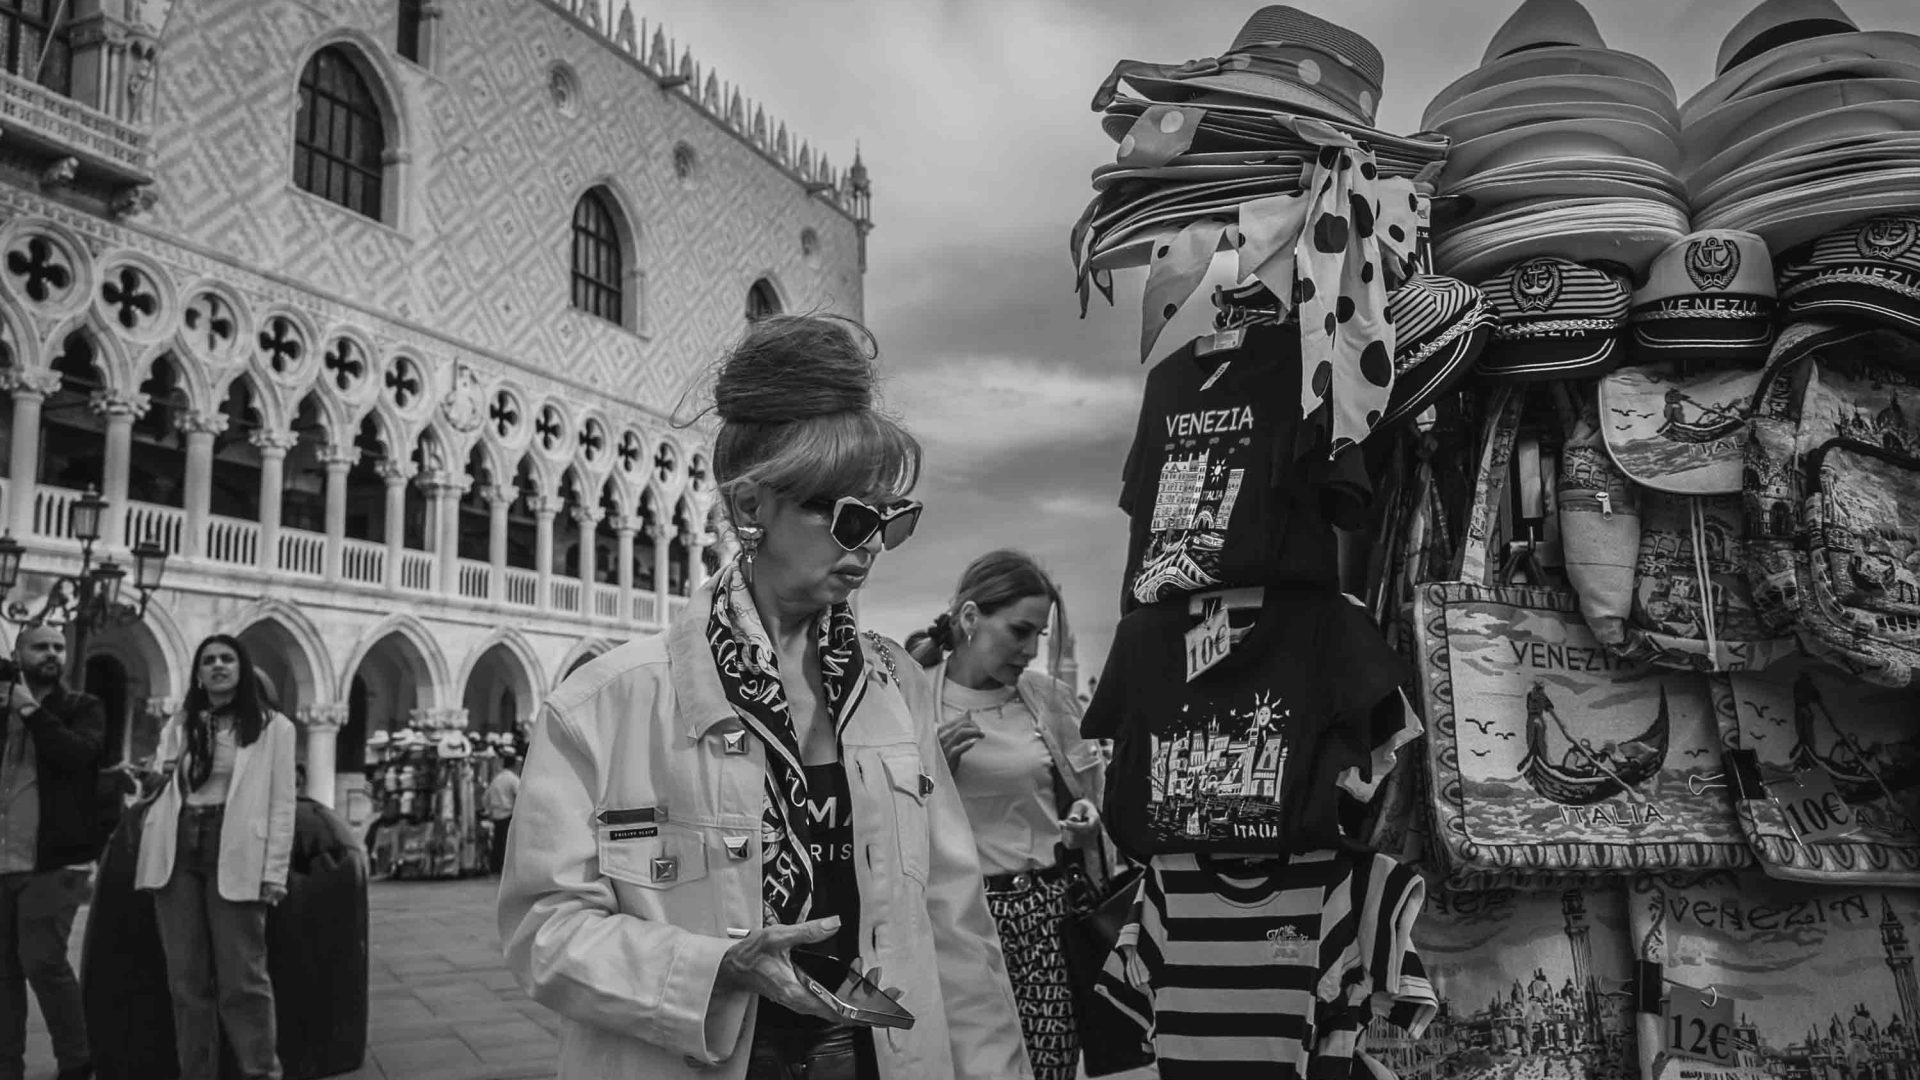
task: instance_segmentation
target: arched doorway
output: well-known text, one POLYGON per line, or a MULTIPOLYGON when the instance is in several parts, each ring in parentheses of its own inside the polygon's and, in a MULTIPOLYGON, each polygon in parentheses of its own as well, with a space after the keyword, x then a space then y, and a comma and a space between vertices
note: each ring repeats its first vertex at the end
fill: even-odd
POLYGON ((340 734, 336 769, 342 773, 357 771, 364 767, 366 739, 375 731, 404 731, 415 710, 436 706, 435 664, 414 636, 396 628, 382 635, 368 647, 353 670, 347 688, 348 720, 340 734))
POLYGON ((79 680, 85 690, 102 700, 106 716, 105 747, 109 762, 147 759, 157 750, 159 731, 167 716, 152 705, 176 705, 183 688, 176 687, 169 657, 171 650, 161 643, 162 631, 147 622, 116 624, 94 633, 88 640, 79 680))
POLYGON ((302 708, 316 703, 318 689, 311 664, 298 638, 278 620, 269 618, 253 623, 237 635, 257 670, 270 682, 275 696, 274 706, 290 718, 300 717, 302 708))
POLYGON ((127 667, 115 656, 103 653, 94 653, 85 662, 84 688, 86 692, 100 699, 104 708, 106 722, 103 766, 117 763, 125 759, 128 733, 132 726, 132 702, 136 700, 127 667))
POLYGON ((518 732, 523 722, 530 719, 536 698, 532 677, 523 658, 503 641, 486 649, 473 664, 464 686, 463 703, 467 711, 469 729, 478 732, 518 732))

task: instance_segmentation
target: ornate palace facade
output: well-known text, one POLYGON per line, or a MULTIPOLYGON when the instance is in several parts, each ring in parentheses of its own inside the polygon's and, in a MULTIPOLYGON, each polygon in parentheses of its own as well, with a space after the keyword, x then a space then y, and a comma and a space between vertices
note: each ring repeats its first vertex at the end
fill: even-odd
POLYGON ((173 553, 146 619, 92 636, 84 669, 136 759, 186 690, 193 645, 216 630, 248 641, 304 735, 311 793, 359 818, 357 771, 368 733, 413 722, 501 731, 528 720, 545 692, 583 659, 659 624, 714 563, 710 483, 700 428, 687 426, 703 372, 753 316, 786 308, 861 314, 869 186, 859 161, 843 174, 613 0, 245 0, 0 0, 0 387, 1 519, 27 550, 18 601, 80 565, 69 507, 90 486, 110 502, 97 555, 125 564, 130 545, 152 539, 173 553))

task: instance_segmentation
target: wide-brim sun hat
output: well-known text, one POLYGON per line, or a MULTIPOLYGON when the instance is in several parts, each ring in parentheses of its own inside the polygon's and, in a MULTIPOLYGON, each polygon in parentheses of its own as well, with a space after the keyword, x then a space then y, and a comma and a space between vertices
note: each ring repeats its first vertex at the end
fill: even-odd
POLYGON ((1221 55, 1176 66, 1123 63, 1117 66, 1094 101, 1099 109, 1120 81, 1155 101, 1183 102, 1202 92, 1373 127, 1384 78, 1384 60, 1375 45, 1348 29, 1287 5, 1269 5, 1256 10, 1238 32, 1228 50, 1221 55))
POLYGON ((1574 101, 1622 104, 1654 112, 1678 128, 1681 114, 1670 93, 1638 79, 1598 75, 1537 76, 1497 84, 1448 100, 1437 98, 1429 104, 1420 124, 1424 130, 1433 130, 1447 121, 1466 114, 1498 108, 1534 105, 1549 106, 1574 101))
POLYGON ((1726 174, 1745 165, 1800 152, 1810 143, 1903 134, 1920 129, 1920 101, 1889 100, 1864 102, 1807 116, 1754 134, 1726 149, 1682 175, 1690 189, 1708 186, 1726 174))
POLYGON ((1571 198, 1646 199, 1683 212, 1689 207, 1681 195, 1669 187, 1650 185, 1640 178, 1572 171, 1556 171, 1529 175, 1471 179, 1448 189, 1448 197, 1466 201, 1466 206, 1456 219, 1458 223, 1466 223, 1495 212, 1518 206, 1550 207, 1561 200, 1571 198))
POLYGON ((1791 252, 1833 230, 1862 219, 1891 214, 1905 214, 1920 210, 1920 168, 1899 174, 1859 180, 1843 179, 1824 187, 1789 189, 1758 210, 1744 208, 1712 219, 1760 235, 1775 254, 1784 260, 1791 252))
POLYGON ((1764 0, 1730 28, 1717 53, 1715 78, 1682 107, 1682 118, 1690 122, 1726 102, 1795 82, 1868 75, 1876 64, 1891 64, 1877 69, 1882 74, 1900 77, 1899 65, 1920 65, 1920 36, 1892 31, 1863 31, 1834 0, 1764 0), (1856 63, 1867 65, 1850 71, 1847 66, 1856 63))
POLYGON ((1649 125, 1620 120, 1597 118, 1589 120, 1564 120, 1527 124, 1454 145, 1439 182, 1443 193, 1453 183, 1483 171, 1558 158, 1593 157, 1618 157, 1648 162, 1670 172, 1678 166, 1682 152, 1671 134, 1649 125))
POLYGON ((1697 213, 1795 183, 1843 175, 1920 165, 1920 132, 1896 135, 1850 136, 1810 144, 1794 152, 1741 166, 1707 184, 1690 190, 1691 201, 1697 213))
POLYGON ((1581 100, 1570 100, 1561 102, 1509 105, 1463 113, 1434 125, 1432 129, 1446 135, 1457 144, 1527 125, 1558 121, 1620 120, 1636 123, 1668 134, 1669 138, 1677 143, 1680 138, 1680 130, 1675 122, 1656 111, 1628 103, 1581 100))
POLYGON ((1490 228, 1469 227, 1450 232, 1434 246, 1434 269, 1467 280, 1481 279, 1515 263, 1553 255, 1584 264, 1610 264, 1637 279, 1659 252, 1685 235, 1689 227, 1686 215, 1652 203, 1623 201, 1608 212, 1583 206, 1570 211, 1542 210, 1523 222, 1503 222, 1490 228))
POLYGON ((1684 128, 1682 172, 1688 172, 1742 141, 1814 115, 1824 115, 1861 103, 1888 101, 1920 101, 1920 79, 1845 79, 1787 86, 1755 96, 1737 99, 1709 112, 1684 128))

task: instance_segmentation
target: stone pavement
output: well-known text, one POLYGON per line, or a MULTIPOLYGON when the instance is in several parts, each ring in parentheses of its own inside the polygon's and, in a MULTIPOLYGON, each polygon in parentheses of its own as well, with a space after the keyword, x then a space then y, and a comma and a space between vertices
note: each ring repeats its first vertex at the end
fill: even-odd
MULTIPOLYGON (((370 886, 370 1004, 368 1056, 362 1069, 343 1075, 343 1080, 524 1080, 554 1076, 559 1018, 526 998, 502 963, 494 920, 495 881, 489 878, 447 882, 375 881, 370 886)), ((30 1007, 27 1080, 51 1080, 56 1072, 36 1003, 30 1007)), ((83 908, 70 946, 76 972, 87 911, 83 908)), ((1148 1070, 1111 1079, 1140 1080, 1154 1075, 1148 1070)))
MULTIPOLYGON (((493 916, 496 884, 491 878, 446 882, 373 882, 370 889, 369 1055, 361 1070, 342 1075, 349 1080, 519 1080, 552 1077, 557 1056, 558 1017, 527 999, 501 962, 493 916)), ((27 1080, 51 1080, 55 1070, 37 1004, 30 1008, 27 1080)), ((72 956, 77 971, 86 913, 84 908, 73 935, 72 956)))

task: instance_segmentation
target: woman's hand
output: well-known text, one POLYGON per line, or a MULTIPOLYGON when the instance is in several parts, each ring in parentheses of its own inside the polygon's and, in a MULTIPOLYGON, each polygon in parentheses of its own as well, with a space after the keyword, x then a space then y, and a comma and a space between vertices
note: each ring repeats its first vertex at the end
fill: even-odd
POLYGON ((1093 846, 1097 841, 1101 828, 1099 811, 1090 800, 1079 799, 1071 806, 1067 817, 1060 822, 1067 845, 1072 848, 1081 849, 1093 846))
POLYGON ((960 758, 976 743, 984 737, 984 732, 972 718, 964 716, 955 722, 942 725, 938 731, 938 741, 951 771, 956 771, 960 758))
POLYGON ((269 906, 275 906, 287 896, 287 890, 285 885, 268 882, 262 882, 260 900, 269 906))
POLYGON ((828 940, 837 932, 841 922, 836 916, 792 925, 773 925, 756 929, 730 947, 722 958, 716 983, 716 992, 745 992, 759 995, 796 1013, 839 1022, 843 1020, 809 991, 801 981, 789 954, 791 949, 828 940))

